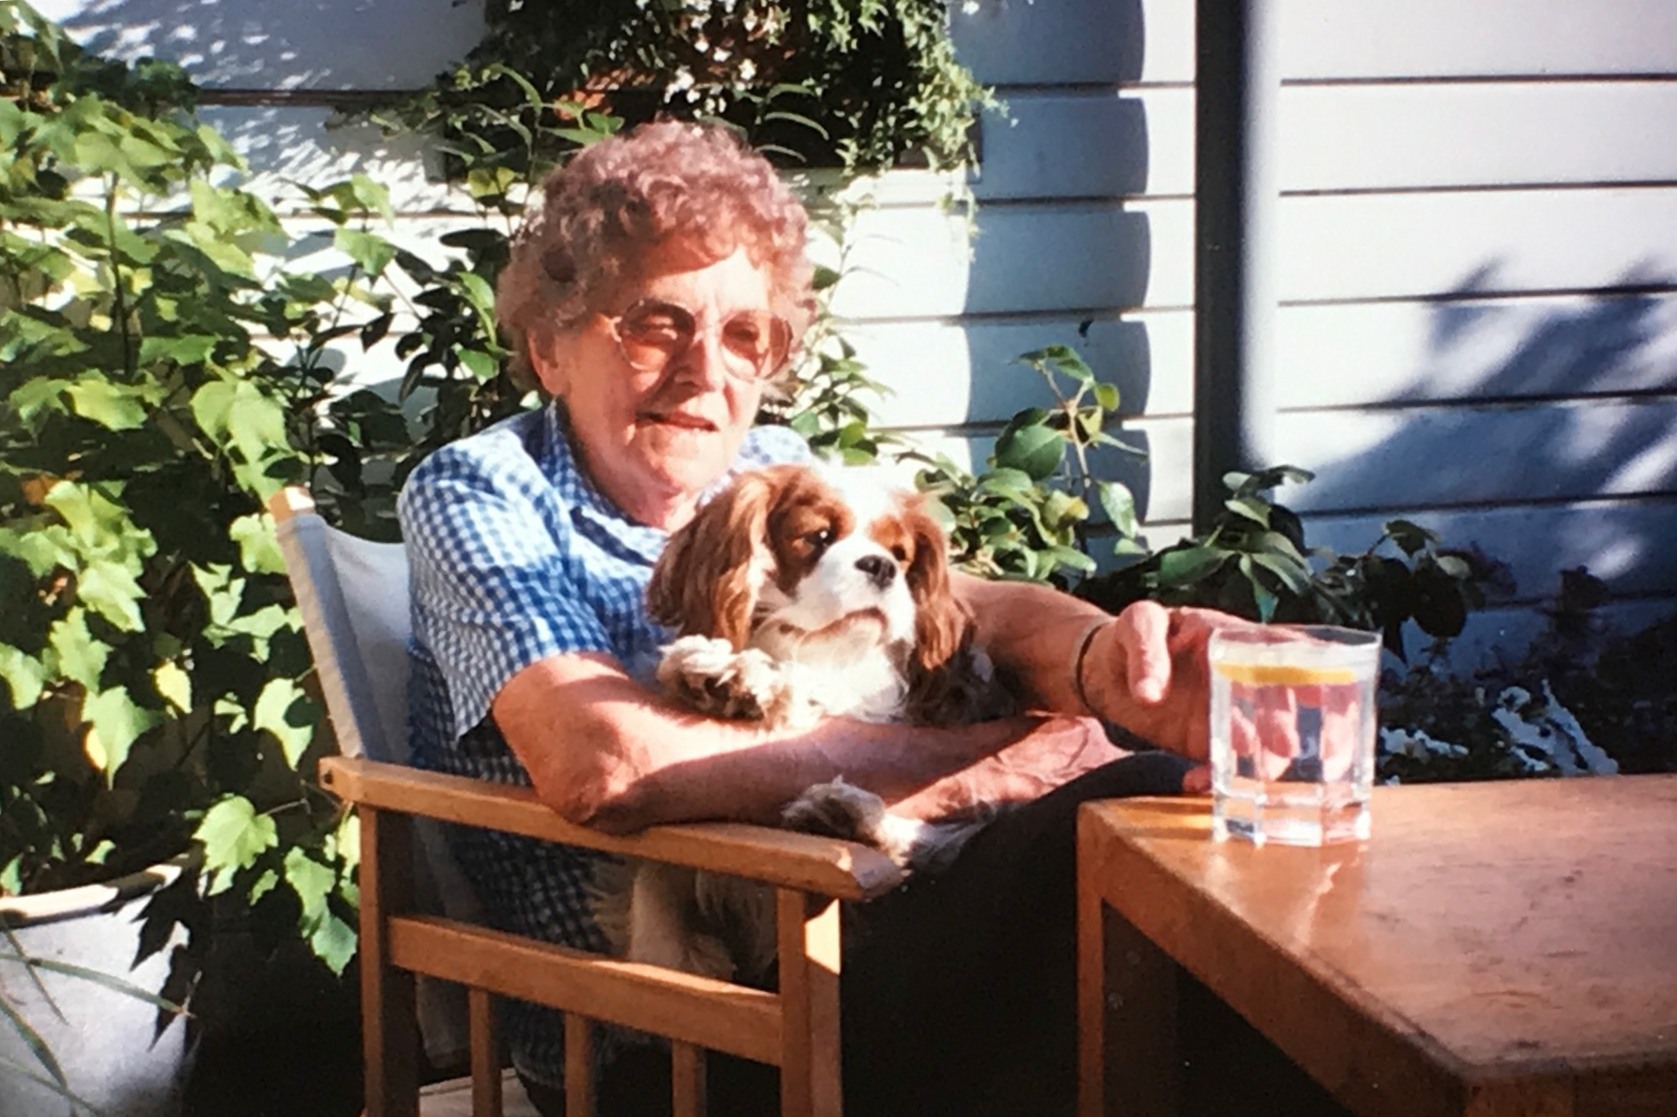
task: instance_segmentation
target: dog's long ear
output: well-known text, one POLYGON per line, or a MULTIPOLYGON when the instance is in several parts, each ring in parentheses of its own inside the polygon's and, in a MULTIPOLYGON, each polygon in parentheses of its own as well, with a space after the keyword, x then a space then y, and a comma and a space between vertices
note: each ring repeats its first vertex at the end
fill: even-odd
POLYGON ((907 574, 907 579, 916 607, 916 645, 913 653, 914 665, 918 670, 932 672, 946 665, 970 640, 971 616, 965 607, 954 595, 949 571, 947 542, 943 530, 926 509, 922 497, 905 498, 902 519, 914 542, 914 557, 907 574))
POLYGON ((702 508, 690 522, 673 534, 655 567, 646 593, 651 618, 681 634, 725 638, 737 649, 745 648, 759 591, 759 581, 773 565, 766 542, 766 520, 776 489, 770 477, 763 472, 746 474, 702 508))

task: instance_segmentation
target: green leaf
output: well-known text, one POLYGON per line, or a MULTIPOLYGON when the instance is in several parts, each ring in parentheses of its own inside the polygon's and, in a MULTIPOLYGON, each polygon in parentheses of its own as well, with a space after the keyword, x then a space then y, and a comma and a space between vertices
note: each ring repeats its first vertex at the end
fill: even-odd
POLYGON ((1120 406, 1120 393, 1116 386, 1105 382, 1101 382, 1094 385, 1095 398, 1102 408, 1109 412, 1115 412, 1120 406))
POLYGON ((326 914, 327 899, 336 887, 336 875, 332 869, 310 858, 304 850, 295 847, 287 852, 284 861, 284 876, 301 901, 303 921, 305 925, 311 924, 326 914))
POLYGON ((249 573, 284 574, 286 570, 271 517, 266 513, 251 513, 235 519, 229 528, 229 536, 239 547, 241 566, 249 573))
POLYGON ((73 607, 65 616, 51 626, 48 637, 48 644, 51 654, 50 664, 54 675, 79 683, 91 692, 100 689, 100 679, 110 653, 109 645, 95 639, 88 629, 86 609, 73 607))
POLYGON ((251 723, 254 728, 271 733, 279 742, 288 764, 294 768, 312 740, 314 725, 313 704, 292 679, 279 677, 271 679, 265 684, 252 709, 251 723))
POLYGON ((499 365, 495 358, 489 354, 478 349, 462 348, 456 352, 461 364, 480 382, 487 382, 499 374, 499 365))
POLYGON ((334 914, 329 912, 308 937, 312 951, 336 974, 341 974, 356 953, 358 940, 355 928, 334 914))
POLYGON ((122 631, 137 632, 144 628, 139 603, 147 596, 126 564, 104 559, 95 559, 85 564, 77 576, 76 591, 78 600, 122 631))
POLYGON ((1011 425, 999 435, 995 446, 994 461, 998 468, 1018 469, 1037 482, 1051 476, 1061 464, 1065 444, 1060 435, 1047 427, 1035 425, 1015 426, 1011 425))
POLYGON ((224 446, 236 449, 245 462, 258 463, 275 451, 288 448, 283 407, 248 381, 216 380, 205 384, 194 393, 190 404, 194 417, 205 432, 224 446))
POLYGON ((1176 550, 1169 550, 1159 555, 1158 563, 1160 585, 1174 588, 1186 586, 1200 581, 1220 568, 1229 556, 1229 552, 1205 546, 1191 546, 1176 550))
POLYGON ((334 245, 346 254, 370 277, 380 276, 396 255, 396 248, 385 238, 376 234, 348 228, 340 228, 335 231, 334 245))
POLYGON ((84 699, 81 714, 83 721, 90 725, 85 743, 85 751, 96 768, 112 779, 126 761, 133 744, 143 733, 159 724, 163 720, 157 712, 136 706, 125 690, 113 688, 91 694, 84 699))
POLYGON ((1225 500, 1224 505, 1228 510, 1265 528, 1270 527, 1270 506, 1267 502, 1251 497, 1232 497, 1225 500))
POLYGON ((142 392, 99 379, 84 379, 68 387, 65 394, 73 410, 80 416, 111 430, 130 430, 142 427, 149 417, 142 392))
POLYGON ((148 365, 161 361, 170 361, 183 366, 201 365, 211 356, 221 339, 212 335, 195 335, 149 336, 141 340, 139 351, 140 362, 148 365))
POLYGON ((155 668, 152 673, 153 682, 159 694, 178 712, 184 714, 192 709, 192 691, 191 678, 179 664, 172 660, 166 660, 155 668))
POLYGON ((22 711, 33 707, 42 693, 47 676, 46 666, 34 657, 8 644, 0 643, 0 679, 4 679, 11 691, 13 711, 22 711))
POLYGON ((1247 581, 1255 603, 1259 620, 1266 624, 1274 618, 1279 598, 1268 586, 1264 585, 1257 573, 1252 556, 1243 554, 1239 560, 1239 569, 1247 581))
POLYGON ((258 813, 252 803, 242 796, 230 795, 221 799, 207 810, 193 836, 204 848, 206 868, 224 877, 231 876, 231 871, 249 868, 264 851, 278 845, 277 826, 272 818, 258 813))
POLYGON ((1132 536, 1139 530, 1134 496, 1128 487, 1118 482, 1106 481, 1096 481, 1097 499, 1107 518, 1119 533, 1126 536, 1132 536))

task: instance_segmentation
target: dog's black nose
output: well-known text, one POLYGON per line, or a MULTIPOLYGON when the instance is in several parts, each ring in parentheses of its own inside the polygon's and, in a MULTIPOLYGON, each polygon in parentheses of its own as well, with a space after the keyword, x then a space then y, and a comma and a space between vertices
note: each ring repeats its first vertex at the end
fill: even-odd
POLYGON ((878 555, 866 555, 856 560, 855 567, 863 573, 876 588, 883 589, 891 585, 897 573, 897 566, 886 557, 878 555))

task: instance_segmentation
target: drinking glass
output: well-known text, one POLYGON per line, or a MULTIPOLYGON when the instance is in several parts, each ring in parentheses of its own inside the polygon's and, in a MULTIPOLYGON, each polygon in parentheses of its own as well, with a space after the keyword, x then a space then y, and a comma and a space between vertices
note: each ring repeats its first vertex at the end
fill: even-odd
POLYGON ((1208 644, 1211 687, 1210 736, 1214 832, 1218 838, 1238 837, 1254 842, 1309 846, 1367 838, 1370 831, 1369 800, 1373 782, 1376 730, 1376 689, 1381 643, 1378 634, 1330 626, 1271 625, 1213 632, 1208 644))

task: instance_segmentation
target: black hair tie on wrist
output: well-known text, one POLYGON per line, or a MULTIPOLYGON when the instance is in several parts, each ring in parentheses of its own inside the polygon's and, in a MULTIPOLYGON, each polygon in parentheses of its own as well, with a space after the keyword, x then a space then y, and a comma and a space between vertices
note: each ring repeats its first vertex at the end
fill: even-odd
POLYGON ((1074 661, 1073 678, 1074 693, 1082 707, 1089 715, 1099 717, 1099 713, 1088 699, 1083 680, 1084 674, 1084 664, 1095 637, 1113 619, 1109 617, 1096 622, 1088 629, 1082 638, 1074 661))

